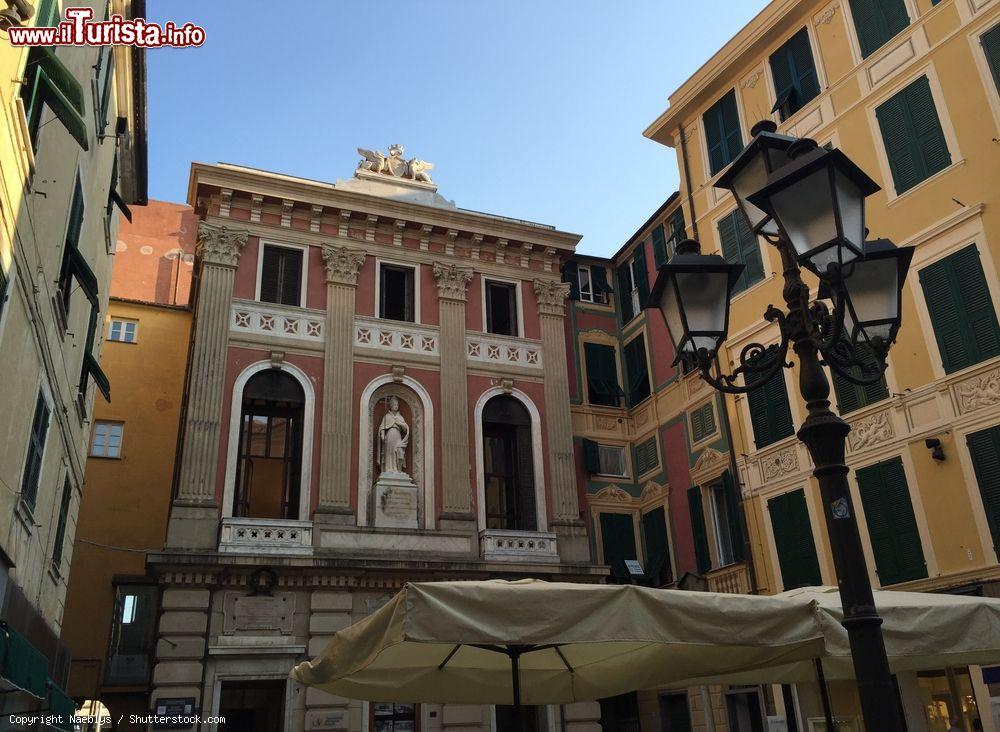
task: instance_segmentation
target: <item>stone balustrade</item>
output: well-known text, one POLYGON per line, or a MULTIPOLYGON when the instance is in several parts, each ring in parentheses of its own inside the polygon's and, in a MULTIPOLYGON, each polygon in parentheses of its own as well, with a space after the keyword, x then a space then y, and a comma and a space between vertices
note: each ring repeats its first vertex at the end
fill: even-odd
POLYGON ((558 562, 557 535, 548 532, 487 529, 480 531, 480 543, 481 555, 484 560, 513 562, 526 561, 558 562))
POLYGON ((281 554, 300 555, 312 553, 312 523, 308 521, 233 517, 227 517, 222 520, 219 548, 220 552, 252 554, 281 554))

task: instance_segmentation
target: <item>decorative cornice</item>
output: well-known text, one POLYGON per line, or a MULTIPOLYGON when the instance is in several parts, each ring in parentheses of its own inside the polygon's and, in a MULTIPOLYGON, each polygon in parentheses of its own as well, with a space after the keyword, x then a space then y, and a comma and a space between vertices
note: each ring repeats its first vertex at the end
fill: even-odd
POLYGON ((705 448, 701 453, 690 471, 692 482, 696 485, 716 477, 721 474, 728 468, 729 464, 727 455, 719 451, 712 448, 705 448))
POLYGON ((433 266, 433 276, 437 282, 439 298, 458 301, 466 302, 467 287, 473 276, 473 269, 459 266, 460 265, 439 262, 435 262, 433 266))
POLYGON ((216 226, 203 221, 199 223, 196 255, 207 264, 219 266, 233 267, 237 265, 240 254, 247 242, 248 232, 244 230, 234 230, 224 226, 216 226))
POLYGON ((616 485, 610 485, 603 488, 591 497, 591 502, 631 503, 633 498, 628 492, 616 485))
POLYGON ((763 75, 763 71, 760 68, 742 81, 740 85, 741 89, 745 89, 749 88, 752 89, 756 87, 763 75))
POLYGON ((322 254, 326 268, 326 281, 330 283, 353 286, 357 284, 358 272, 365 262, 366 256, 364 251, 330 245, 323 245, 322 254))
POLYGON ((565 304, 570 292, 570 284, 558 281, 535 279, 534 284, 534 290, 538 303, 540 315, 561 316, 565 315, 565 304))

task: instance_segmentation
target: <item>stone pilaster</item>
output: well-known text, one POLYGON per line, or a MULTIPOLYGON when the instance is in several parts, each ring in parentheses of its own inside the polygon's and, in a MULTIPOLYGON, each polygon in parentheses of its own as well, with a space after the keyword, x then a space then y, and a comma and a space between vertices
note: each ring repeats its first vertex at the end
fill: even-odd
POLYGON ((440 351, 442 388, 447 390, 447 395, 442 394, 441 405, 443 503, 441 513, 442 526, 450 525, 454 528, 471 528, 475 520, 472 511, 470 474, 467 370, 466 335, 466 305, 467 287, 473 276, 473 270, 453 264, 435 263, 432 271, 437 282, 440 308, 440 351))
POLYGON ((341 523, 353 523, 353 512, 350 506, 351 430, 353 419, 353 335, 357 276, 366 259, 365 252, 344 247, 324 246, 323 257, 326 265, 327 303, 324 340, 324 368, 321 452, 318 514, 320 518, 336 523, 338 514, 342 519, 341 523))
POLYGON ((181 469, 167 536, 167 546, 183 548, 214 548, 217 535, 218 509, 215 500, 215 489, 220 438, 223 420, 222 407, 229 325, 234 276, 240 254, 247 241, 248 233, 202 222, 199 226, 196 255, 201 261, 196 307, 181 469))
POLYGON ((161 698, 180 698, 193 697, 195 701, 195 712, 207 717, 209 713, 202 701, 203 666, 206 652, 205 635, 208 623, 209 590, 169 588, 163 591, 157 635, 156 656, 152 679, 151 707, 155 709, 157 700, 161 698))
POLYGON ((566 299, 569 294, 570 284, 552 280, 535 279, 534 286, 540 317, 542 345, 545 365, 544 393, 549 459, 549 470, 553 503, 550 514, 551 527, 559 534, 559 549, 562 560, 588 561, 590 552, 583 523, 580 519, 577 493, 575 463, 571 418, 567 360, 564 325, 566 299))
MULTIPOLYGON (((310 658, 315 658, 328 644, 335 633, 351 625, 352 595, 345 592, 314 592, 311 597, 309 628, 310 638, 306 654, 310 658)), ((305 690, 305 715, 306 729, 357 729, 361 727, 350 724, 352 702, 347 698, 336 696, 315 688, 309 687, 305 690), (330 726, 322 726, 329 720, 334 720, 330 726)))

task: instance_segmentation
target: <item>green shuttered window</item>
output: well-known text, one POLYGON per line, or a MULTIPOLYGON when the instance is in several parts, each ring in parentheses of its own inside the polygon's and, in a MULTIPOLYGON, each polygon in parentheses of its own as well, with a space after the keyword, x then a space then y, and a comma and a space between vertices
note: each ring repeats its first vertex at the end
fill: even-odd
POLYGON ((857 479, 880 584, 884 586, 928 577, 919 534, 901 458, 897 457, 857 471, 857 479))
POLYGON ((901 194, 938 172, 951 165, 951 156, 941 125, 927 76, 922 76, 878 107, 876 113, 896 193, 901 194))
POLYGON ((850 0, 850 6, 862 56, 866 58, 909 25, 909 18, 903 0, 850 0))
POLYGON ((783 375, 783 370, 779 369, 768 381, 749 392, 747 396, 756 447, 761 449, 793 434, 794 429, 786 387, 783 375))
POLYGON ((1000 354, 1000 329, 977 247, 972 244, 920 270, 919 277, 945 372, 950 373, 980 362, 1000 354))
POLYGON ((654 229, 652 233, 652 240, 655 266, 658 268, 667 262, 668 257, 666 245, 666 239, 663 224, 658 224, 654 229))
POLYGON ((731 264, 744 264, 745 268, 733 290, 733 294, 741 292, 765 277, 761 251, 758 240, 747 225, 745 218, 738 209, 718 221, 718 228, 723 258, 731 264))
POLYGON ((604 563, 610 566, 614 575, 623 581, 631 578, 624 564, 625 559, 637 559, 637 554, 632 514, 600 513, 600 521, 604 563))
POLYGON ((642 401, 650 395, 650 385, 647 364, 644 338, 641 334, 625 345, 624 350, 625 365, 628 382, 627 395, 629 406, 634 406, 642 401))
POLYGON ((736 157, 743 147, 735 90, 729 92, 703 114, 703 121, 705 129, 707 150, 709 160, 711 175, 718 173, 736 157))
POLYGON ((782 121, 791 116, 819 94, 819 83, 807 29, 803 28, 790 39, 770 57, 769 61, 776 92, 776 101, 772 111, 779 111, 782 121))
POLYGON ((997 91, 1000 92, 1000 25, 997 25, 981 37, 981 44, 983 48, 989 68, 990 68, 997 91))
POLYGON ((696 486, 687 490, 688 503, 698 572, 703 574, 711 570, 711 561, 703 506, 700 487, 696 486))
POLYGON ((584 346, 588 385, 588 401, 593 404, 608 406, 620 406, 620 397, 624 395, 618 381, 615 353, 615 348, 612 346, 594 343, 585 343, 584 346))
POLYGON ((647 440, 639 444, 634 447, 634 454, 635 472, 638 477, 658 467, 659 463, 657 451, 656 438, 652 437, 647 440))
MULTIPOLYGON (((855 384, 831 370, 831 373, 840 414, 844 415, 868 405, 876 403, 888 397, 888 390, 884 376, 875 383, 863 386, 855 384)), ((851 368, 850 373, 857 378, 862 378, 861 368, 856 366, 851 368)), ((865 347, 859 346, 855 353, 865 347)), ((866 351, 870 355, 870 348, 866 351)))
POLYGON ((967 443, 974 467, 980 493, 996 551, 1000 552, 1000 425, 968 435, 967 443))
POLYGON ((814 586, 822 584, 821 574, 812 532, 804 491, 796 490, 769 500, 767 504, 782 576, 783 589, 788 590, 805 586, 814 586))
POLYGON ((642 515, 642 523, 645 551, 645 560, 644 569, 653 586, 661 586, 670 582, 672 577, 665 512, 663 507, 658 507, 642 515))
POLYGON ((715 434, 717 430, 715 420, 714 410, 712 402, 708 402, 692 411, 690 416, 692 435, 691 433, 692 443, 697 443, 715 434))
POLYGON ((35 509, 37 494, 50 418, 50 409, 43 394, 39 392, 36 399, 36 406, 32 422, 28 450, 23 473, 21 487, 21 497, 30 509, 35 509))

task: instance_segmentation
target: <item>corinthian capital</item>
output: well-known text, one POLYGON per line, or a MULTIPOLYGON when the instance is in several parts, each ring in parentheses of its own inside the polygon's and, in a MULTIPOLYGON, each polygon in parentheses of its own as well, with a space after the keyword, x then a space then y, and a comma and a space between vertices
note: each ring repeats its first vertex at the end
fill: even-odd
POLYGON ((570 284, 558 281, 537 279, 533 282, 540 314, 544 315, 561 316, 565 315, 565 302, 570 292, 570 284))
POLYGON ((201 221, 198 230, 198 239, 196 247, 196 255, 208 264, 232 267, 236 266, 241 252, 247 242, 248 232, 244 230, 234 230, 227 227, 214 225, 201 221))
POLYGON ((450 264, 435 262, 433 266, 433 276, 437 282, 439 298, 452 300, 465 301, 467 286, 474 274, 471 268, 461 267, 455 264, 450 264))
POLYGON ((329 245, 323 245, 322 254, 326 268, 326 282, 352 286, 357 284, 358 272, 365 262, 366 252, 349 248, 329 245))

